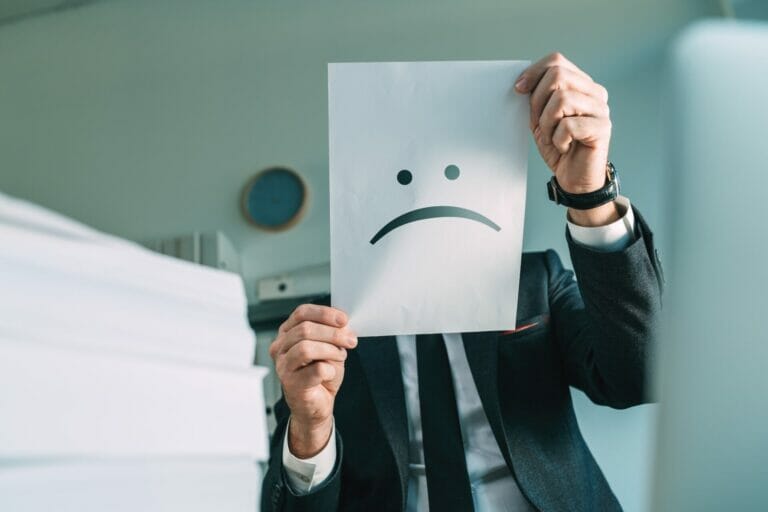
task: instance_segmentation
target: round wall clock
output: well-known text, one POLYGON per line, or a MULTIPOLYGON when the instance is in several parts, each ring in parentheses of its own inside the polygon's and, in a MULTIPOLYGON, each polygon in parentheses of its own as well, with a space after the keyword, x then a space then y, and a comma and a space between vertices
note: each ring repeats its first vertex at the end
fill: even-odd
POLYGON ((281 231, 290 228, 300 220, 307 206, 308 194, 307 186, 301 176, 293 170, 286 167, 274 166, 265 169, 259 172, 247 182, 243 190, 241 204, 244 216, 250 223, 259 228, 270 231, 281 231))

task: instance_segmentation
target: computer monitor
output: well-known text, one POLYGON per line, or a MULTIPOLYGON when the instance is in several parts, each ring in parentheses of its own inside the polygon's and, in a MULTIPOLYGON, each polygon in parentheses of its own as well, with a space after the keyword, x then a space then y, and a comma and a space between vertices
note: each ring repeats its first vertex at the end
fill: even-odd
POLYGON ((664 322, 657 347, 657 392, 660 404, 652 510, 673 512, 748 511, 768 510, 768 24, 713 21, 693 25, 676 41, 671 54, 665 110, 667 129, 671 252, 668 256, 664 322))

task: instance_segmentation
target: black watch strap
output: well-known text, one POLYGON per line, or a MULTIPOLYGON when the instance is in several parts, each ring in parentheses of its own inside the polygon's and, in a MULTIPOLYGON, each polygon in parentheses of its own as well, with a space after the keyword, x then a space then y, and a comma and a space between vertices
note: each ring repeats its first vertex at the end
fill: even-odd
POLYGON ((547 184, 547 188, 549 199, 556 203, 571 208, 582 210, 591 209, 600 206, 616 199, 620 191, 620 187, 618 174, 613 164, 609 161, 606 166, 606 183, 602 188, 588 193, 580 194, 574 194, 564 191, 559 185, 554 175, 547 184))

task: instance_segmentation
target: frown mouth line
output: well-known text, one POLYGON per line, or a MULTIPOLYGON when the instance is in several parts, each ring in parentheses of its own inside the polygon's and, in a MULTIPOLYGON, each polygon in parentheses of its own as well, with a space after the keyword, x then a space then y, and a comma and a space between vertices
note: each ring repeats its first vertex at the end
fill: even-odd
POLYGON ((502 228, 485 216, 473 210, 454 206, 432 206, 417 209, 407 212, 390 221, 377 232, 369 242, 373 245, 390 232, 402 226, 413 222, 435 218, 446 217, 453 217, 464 218, 481 223, 493 229, 498 232, 502 228))

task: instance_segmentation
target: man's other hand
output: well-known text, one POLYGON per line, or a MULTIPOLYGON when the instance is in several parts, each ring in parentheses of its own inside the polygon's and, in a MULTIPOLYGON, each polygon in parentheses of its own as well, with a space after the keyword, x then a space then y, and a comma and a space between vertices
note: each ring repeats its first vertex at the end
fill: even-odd
MULTIPOLYGON (((580 194, 594 191, 603 187, 606 180, 606 167, 612 127, 608 102, 608 94, 606 88, 593 81, 591 77, 559 53, 553 53, 532 65, 523 72, 515 83, 516 90, 522 94, 530 93, 530 127, 542 158, 555 175, 559 184, 566 192, 580 194)), ((574 222, 583 225, 602 225, 617 220, 619 216, 615 204, 611 203, 586 211, 570 210, 569 214, 574 222)))
POLYGON ((282 385, 284 397, 291 413, 288 441, 290 451, 297 457, 306 459, 320 452, 326 445, 332 432, 334 399, 343 380, 347 350, 357 346, 357 336, 347 328, 348 318, 345 313, 337 309, 318 305, 304 304, 297 307, 286 321, 280 326, 277 337, 270 346, 270 354, 274 361, 277 374, 282 385))

